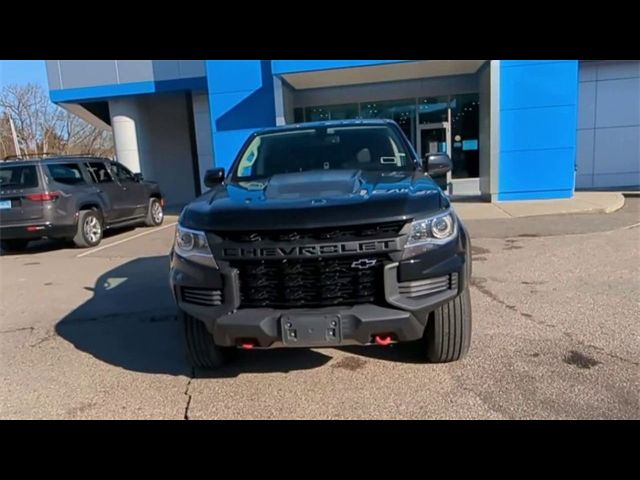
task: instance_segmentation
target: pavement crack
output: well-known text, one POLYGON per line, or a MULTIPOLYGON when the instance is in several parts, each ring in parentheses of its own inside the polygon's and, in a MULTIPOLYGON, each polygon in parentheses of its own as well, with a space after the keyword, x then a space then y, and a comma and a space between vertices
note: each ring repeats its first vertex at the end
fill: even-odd
POLYGON ((192 381, 195 379, 195 369, 196 368, 192 367, 190 377, 186 385, 185 389, 184 394, 187 398, 187 400, 184 413, 184 420, 190 420, 189 415, 189 410, 192 398, 192 394, 189 392, 192 381))
POLYGON ((38 346, 45 342, 46 342, 52 339, 58 335, 54 332, 49 332, 49 333, 39 340, 29 346, 33 348, 38 346))
POLYGON ((515 312, 522 317, 534 323, 551 328, 556 328, 556 325, 534 317, 531 313, 522 312, 517 306, 508 303, 503 300, 485 285, 487 279, 482 277, 472 277, 471 284, 482 293, 497 303, 510 310, 515 312))
POLYGON ((159 322, 168 322, 177 320, 177 316, 175 312, 175 308, 166 308, 162 309, 153 309, 129 312, 122 312, 90 317, 80 317, 62 320, 61 324, 67 326, 80 324, 80 325, 92 322, 105 322, 131 319, 135 319, 141 322, 148 322, 152 323, 159 322))
MULTIPOLYGON (((527 320, 541 326, 545 326, 551 328, 556 328, 556 325, 539 319, 528 313, 520 311, 516 306, 507 303, 495 294, 495 293, 485 286, 487 279, 482 277, 472 277, 471 281, 471 285, 475 287, 480 292, 499 304, 508 309, 514 311, 527 320)), ((636 366, 640 366, 640 363, 617 355, 618 354, 611 353, 600 347, 591 344, 587 344, 565 331, 560 332, 572 342, 585 347, 592 348, 602 354, 623 362, 636 366)))
POLYGON ((31 332, 32 334, 35 329, 35 327, 32 326, 28 327, 23 327, 5 330, 0 331, 0 334, 9 333, 14 333, 22 331, 27 331, 27 330, 31 332))
POLYGON ((576 339, 570 334, 566 332, 563 332, 565 336, 578 344, 587 348, 590 348, 604 355, 622 362, 630 364, 634 366, 640 366, 640 362, 635 361, 618 355, 614 353, 609 352, 603 348, 592 344, 588 344, 583 341, 576 339))

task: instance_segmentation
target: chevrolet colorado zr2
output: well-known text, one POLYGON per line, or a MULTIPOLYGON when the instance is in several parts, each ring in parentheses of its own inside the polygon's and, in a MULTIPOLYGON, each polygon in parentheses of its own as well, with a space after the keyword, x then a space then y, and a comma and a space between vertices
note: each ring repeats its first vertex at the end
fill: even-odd
POLYGON ((416 342, 425 361, 448 362, 462 358, 469 350, 472 321, 469 288, 471 271, 470 240, 467 230, 432 176, 440 176, 452 168, 447 154, 432 154, 421 160, 398 125, 389 120, 356 120, 300 124, 266 129, 253 133, 245 142, 227 174, 220 168, 206 171, 205 184, 211 189, 184 208, 180 215, 171 255, 170 284, 184 323, 187 348, 194 366, 213 369, 223 364, 236 349, 296 347, 318 348, 351 345, 388 345, 399 342, 416 342))

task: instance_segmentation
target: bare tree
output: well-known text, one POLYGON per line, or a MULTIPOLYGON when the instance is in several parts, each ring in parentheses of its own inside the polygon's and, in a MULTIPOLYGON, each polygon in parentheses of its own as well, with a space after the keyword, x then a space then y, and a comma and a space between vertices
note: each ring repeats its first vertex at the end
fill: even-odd
POLYGON ((60 154, 85 153, 106 156, 113 156, 113 139, 111 131, 107 131, 97 128, 51 102, 43 88, 35 84, 5 86, 0 93, 0 155, 5 156, 15 153, 8 120, 10 115, 14 122, 21 154, 32 154, 51 153, 60 154))

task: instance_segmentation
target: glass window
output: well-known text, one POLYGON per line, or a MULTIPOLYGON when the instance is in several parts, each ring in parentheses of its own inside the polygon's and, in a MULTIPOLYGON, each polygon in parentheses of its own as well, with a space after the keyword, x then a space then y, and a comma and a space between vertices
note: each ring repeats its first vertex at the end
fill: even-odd
POLYGON ((132 172, 122 165, 115 163, 111 165, 111 172, 114 177, 120 182, 129 182, 134 181, 134 178, 132 172))
POLYGON ((255 137, 248 146, 240 160, 234 176, 245 180, 272 176, 278 174, 293 173, 314 170, 335 170, 346 169, 376 171, 412 170, 414 166, 410 156, 394 129, 384 125, 378 126, 362 126, 322 127, 263 134, 255 137))
POLYGON ((0 167, 0 188, 34 188, 38 186, 38 178, 35 166, 27 166, 21 165, 19 166, 4 166, 0 167))
POLYGON ((304 121, 304 112, 303 108, 295 108, 294 111, 294 123, 303 123, 304 121))
POLYGON ((359 112, 358 103, 354 103, 352 104, 346 104, 327 106, 307 107, 305 110, 306 122, 316 121, 339 120, 350 119, 354 119, 358 118, 359 112))
POLYGON ((354 119, 358 118, 359 112, 358 103, 351 104, 337 105, 326 107, 329 113, 331 120, 335 120, 354 119))
POLYGON ((114 181, 110 174, 108 170, 106 165, 102 162, 94 162, 86 164, 86 166, 91 175, 92 179, 95 183, 109 183, 114 181))
POLYGON ((55 182, 67 185, 85 184, 86 183, 84 179, 79 165, 74 163, 66 163, 64 164, 51 164, 47 165, 48 172, 55 182))
POLYGON ((377 102, 365 102, 361 104, 361 118, 381 118, 394 120, 400 127, 411 142, 414 143, 415 105, 415 99, 402 99, 404 100, 377 102))
POLYGON ((440 123, 448 121, 448 116, 449 100, 448 96, 444 96, 440 97, 424 97, 418 99, 419 119, 420 124, 440 123))
POLYGON ((305 110, 305 121, 307 122, 322 121, 326 121, 330 120, 330 115, 328 109, 325 107, 306 107, 305 110))
POLYGON ((452 96, 451 103, 451 113, 452 157, 454 168, 452 174, 453 178, 475 178, 479 176, 479 94, 465 94, 452 96))

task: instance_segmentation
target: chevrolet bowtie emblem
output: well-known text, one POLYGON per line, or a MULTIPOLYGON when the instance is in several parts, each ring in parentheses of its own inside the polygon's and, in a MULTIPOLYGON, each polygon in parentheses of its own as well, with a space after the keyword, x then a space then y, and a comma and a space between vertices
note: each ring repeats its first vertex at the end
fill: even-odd
POLYGON ((373 267, 377 262, 377 260, 375 259, 362 259, 354 261, 351 265, 351 268, 366 269, 373 267))

